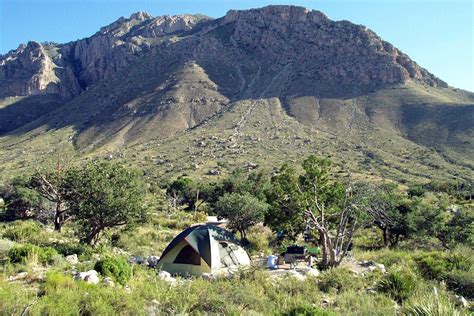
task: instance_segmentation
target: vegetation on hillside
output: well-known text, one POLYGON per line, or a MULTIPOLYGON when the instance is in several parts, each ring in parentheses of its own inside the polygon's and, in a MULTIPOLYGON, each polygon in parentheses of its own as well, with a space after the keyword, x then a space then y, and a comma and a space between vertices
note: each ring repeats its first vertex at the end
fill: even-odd
POLYGON ((434 183, 421 185, 399 186, 393 183, 369 183, 341 178, 328 160, 309 156, 300 169, 284 163, 272 172, 237 169, 221 181, 207 182, 194 180, 183 175, 164 183, 153 183, 139 171, 113 162, 100 161, 66 167, 61 187, 68 219, 60 231, 54 229, 57 205, 43 195, 37 181, 38 173, 16 179, 1 188, 2 205, 0 231, 0 310, 8 314, 130 314, 191 313, 322 315, 373 314, 378 315, 397 314, 420 315, 469 314, 468 308, 461 299, 474 300, 474 228, 474 213, 469 186, 434 183), (231 278, 208 281, 198 278, 178 278, 176 283, 170 284, 158 277, 156 270, 136 264, 136 256, 146 257, 160 254, 177 233, 191 225, 205 220, 205 213, 229 218, 229 225, 246 243, 247 250, 253 255, 264 253, 279 253, 286 245, 301 241, 302 235, 311 236, 321 245, 323 255, 319 265, 322 273, 302 281, 289 276, 282 279, 274 279, 260 266, 240 271, 231 278), (93 268, 117 284, 112 289, 109 282, 95 285, 73 280, 70 270, 86 271, 93 268), (355 273, 348 264, 355 258, 360 261, 374 261, 385 265, 386 272, 355 273), (79 262, 73 265, 65 256, 77 255, 79 262), (347 259, 349 243, 354 245, 347 259), (26 272, 18 281, 13 278, 26 272))

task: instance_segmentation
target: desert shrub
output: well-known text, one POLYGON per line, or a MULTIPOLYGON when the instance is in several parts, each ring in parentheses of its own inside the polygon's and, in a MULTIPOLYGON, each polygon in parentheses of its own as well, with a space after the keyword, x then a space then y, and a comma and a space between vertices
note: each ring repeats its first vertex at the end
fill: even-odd
POLYGON ((323 272, 319 277, 318 287, 319 287, 321 291, 328 293, 333 291, 340 292, 345 291, 351 289, 360 289, 364 287, 365 283, 362 277, 354 275, 354 273, 346 269, 342 268, 334 268, 323 272))
POLYGON ((390 273, 380 280, 377 285, 377 290, 381 292, 385 293, 397 302, 401 302, 410 297, 414 291, 416 287, 416 279, 414 275, 410 272, 405 270, 398 270, 390 273))
POLYGON ((448 288, 453 291, 469 299, 474 299, 474 270, 467 271, 459 270, 454 270, 447 274, 445 280, 446 278, 446 283, 448 288))
POLYGON ((429 279, 440 280, 444 280, 448 274, 455 270, 467 271, 471 268, 472 264, 469 258, 459 253, 447 254, 436 252, 430 253, 419 256, 415 259, 418 268, 423 277, 429 279))
POLYGON ((7 282, 4 278, 0 278, 0 315, 21 315, 24 310, 25 306, 31 303, 36 297, 36 290, 32 287, 26 287, 20 283, 14 282, 7 282))
POLYGON ((53 264, 58 257, 58 253, 54 248, 48 247, 41 247, 29 244, 22 245, 16 246, 9 250, 8 254, 8 258, 11 263, 34 263, 38 262, 42 264, 53 264))
POLYGON ((83 259, 83 260, 88 259, 92 256, 93 249, 89 246, 77 243, 56 243, 58 244, 54 244, 50 247, 52 247, 60 254, 64 256, 66 256, 76 254, 83 259))
POLYGON ((332 312, 315 306, 309 305, 303 305, 305 306, 301 306, 289 309, 289 310, 283 313, 283 315, 294 316, 329 316, 336 315, 336 314, 332 312))
POLYGON ((118 257, 111 257, 98 261, 93 268, 101 274, 105 276, 111 277, 121 284, 124 285, 128 282, 131 277, 131 268, 126 260, 118 257))
POLYGON ((354 291, 346 291, 337 295, 335 302, 333 303, 337 309, 339 315, 395 315, 393 301, 388 297, 382 294, 376 293, 369 293, 358 291, 354 291))
POLYGON ((249 242, 248 246, 248 250, 251 254, 258 253, 271 254, 272 250, 270 246, 273 236, 273 234, 269 228, 262 226, 258 225, 250 228, 248 232, 247 238, 249 242))
POLYGON ((30 220, 26 221, 16 221, 8 224, 5 229, 3 233, 3 237, 21 243, 29 241, 34 238, 38 236, 41 231, 41 226, 37 222, 30 220))
POLYGON ((356 252, 356 257, 360 260, 371 260, 380 263, 384 264, 388 268, 395 265, 404 265, 408 266, 410 265, 414 265, 413 261, 413 257, 412 253, 402 250, 385 248, 377 251, 356 252))

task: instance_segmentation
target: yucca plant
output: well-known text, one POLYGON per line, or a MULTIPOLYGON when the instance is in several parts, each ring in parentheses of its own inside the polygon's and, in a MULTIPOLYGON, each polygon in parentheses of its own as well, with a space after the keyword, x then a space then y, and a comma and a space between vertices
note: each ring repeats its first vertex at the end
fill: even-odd
POLYGON ((441 298, 438 293, 437 288, 434 288, 432 295, 422 297, 413 301, 405 310, 405 315, 416 316, 454 316, 463 315, 464 313, 456 308, 455 305, 445 298, 441 298))
POLYGON ((414 291, 416 287, 416 280, 415 276, 411 273, 402 271, 394 271, 386 276, 378 282, 377 288, 379 291, 387 294, 393 299, 399 303, 410 297, 410 296, 414 291))

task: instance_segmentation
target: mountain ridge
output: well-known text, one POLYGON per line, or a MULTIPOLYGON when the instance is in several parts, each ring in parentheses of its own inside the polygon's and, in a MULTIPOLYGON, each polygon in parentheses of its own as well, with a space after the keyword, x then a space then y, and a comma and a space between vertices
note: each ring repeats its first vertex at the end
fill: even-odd
MULTIPOLYGON (((238 144, 249 124, 259 113, 259 107, 268 106, 281 117, 290 117, 298 122, 293 130, 314 130, 311 139, 318 140, 322 131, 337 138, 361 141, 361 135, 383 135, 436 150, 441 156, 447 154, 446 163, 455 169, 459 166, 470 178, 474 150, 470 140, 474 133, 474 94, 452 88, 367 28, 347 21, 331 21, 321 12, 293 6, 270 6, 258 9, 229 11, 224 17, 215 19, 194 15, 152 17, 148 13, 138 12, 104 27, 91 37, 59 45, 30 42, 0 60, 0 147, 18 148, 20 143, 43 143, 41 151, 48 147, 57 149, 59 145, 50 143, 54 135, 63 135, 57 142, 69 148, 74 156, 92 155, 109 151, 127 151, 127 147, 169 139, 181 142, 190 134, 208 128, 218 120, 225 120, 240 108, 246 108, 235 121, 228 121, 222 128, 229 131, 229 147, 238 144)), ((266 125, 267 133, 259 136, 270 140, 272 124, 266 125)), ((7 149, 0 153, 0 160, 11 157, 7 149)))

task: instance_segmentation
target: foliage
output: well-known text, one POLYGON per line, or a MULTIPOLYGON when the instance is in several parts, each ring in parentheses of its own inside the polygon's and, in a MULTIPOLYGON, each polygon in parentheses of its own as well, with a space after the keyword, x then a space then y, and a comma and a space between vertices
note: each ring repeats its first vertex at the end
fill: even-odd
POLYGON ((38 170, 34 173, 31 179, 31 187, 35 189, 40 196, 54 204, 54 213, 49 217, 53 217, 55 230, 59 231, 69 218, 69 216, 66 201, 66 186, 65 184, 68 164, 62 164, 58 161, 53 169, 44 171, 38 170))
POLYGON ((426 254, 420 256, 415 259, 418 267, 423 277, 430 279, 440 280, 444 280, 449 273, 455 270, 469 271, 471 269, 472 263, 469 258, 466 257, 459 253, 446 254, 439 252, 434 252, 426 254))
POLYGON ((320 159, 312 155, 302 163, 304 173, 300 175, 291 167, 285 164, 272 179, 272 191, 267 195, 272 207, 267 214, 265 223, 276 232, 282 232, 289 238, 294 239, 308 227, 319 235, 319 244, 322 250, 322 257, 321 266, 330 267, 338 265, 345 255, 349 246, 352 242, 352 237, 357 227, 359 213, 357 205, 357 193, 350 187, 345 187, 342 183, 335 180, 331 177, 331 162, 326 159, 320 159), (334 230, 335 234, 329 233, 334 230))
POLYGON ((246 240, 248 228, 258 223, 264 219, 264 215, 268 208, 268 204, 265 203, 249 193, 240 194, 238 193, 229 193, 231 194, 226 194, 219 199, 216 205, 215 209, 219 217, 229 219, 228 228, 239 231, 243 240, 246 240))
POLYGON ((110 257, 99 261, 95 264, 94 269, 104 276, 111 277, 124 286, 128 282, 131 276, 131 267, 125 259, 117 257, 110 257))
POLYGON ((439 295, 439 291, 436 287, 432 293, 424 293, 420 295, 416 295, 408 301, 407 305, 403 310, 403 314, 411 316, 443 316, 447 315, 452 316, 464 315, 445 295, 439 295))
POLYGON ((402 236, 405 237, 409 237, 412 232, 411 226, 409 220, 409 215, 411 211, 410 201, 406 199, 402 193, 398 189, 396 185, 392 184, 384 184, 380 185, 367 185, 365 192, 366 197, 365 207, 372 219, 372 224, 383 232, 383 242, 384 246, 396 246, 402 236))
POLYGON ((310 305, 306 305, 304 306, 300 306, 293 308, 289 309, 287 312, 283 313, 283 315, 294 316, 331 316, 336 315, 336 314, 332 312, 315 306, 310 305))
POLYGON ((27 262, 35 263, 36 261, 42 264, 50 264, 54 263, 56 258, 58 255, 57 251, 53 248, 49 247, 41 247, 29 244, 22 245, 16 246, 9 250, 8 255, 10 262, 15 263, 29 263, 27 262))
POLYGON ((187 205, 187 209, 194 210, 197 206, 199 198, 199 191, 198 184, 191 179, 186 177, 179 177, 169 184, 166 189, 166 194, 169 198, 171 200, 172 206, 176 209, 178 205, 187 205))
POLYGON ((469 271, 463 270, 454 270, 449 272, 445 277, 446 283, 448 288, 453 291, 461 295, 470 300, 474 299, 474 269, 470 269, 469 271))
POLYGON ((393 299, 399 303, 410 297, 413 293, 416 287, 417 281, 412 272, 406 271, 398 270, 400 271, 394 271, 385 276, 377 285, 377 289, 382 292, 387 294, 393 299))
POLYGON ((9 184, 0 187, 0 197, 3 198, 5 205, 5 210, 2 217, 7 220, 22 219, 36 215, 42 210, 43 204, 41 196, 34 190, 30 186, 31 178, 24 176, 20 176, 11 180, 9 184))
POLYGON ((363 280, 352 272, 347 269, 343 268, 333 268, 323 272, 319 277, 318 287, 324 292, 328 293, 333 291, 337 292, 353 290, 359 290, 363 288, 365 284, 363 280))
POLYGON ((26 242, 37 238, 40 233, 42 232, 42 228, 38 222, 30 220, 26 221, 16 221, 8 224, 5 229, 2 235, 4 237, 14 241, 20 243, 26 242))
POLYGON ((89 244, 95 244, 103 231, 109 228, 128 225, 146 221, 148 212, 144 206, 144 199, 146 191, 142 175, 137 170, 130 170, 116 163, 106 162, 96 163, 92 162, 81 168, 72 168, 68 170, 67 181, 67 199, 71 214, 80 227, 78 233, 82 241, 89 244))

